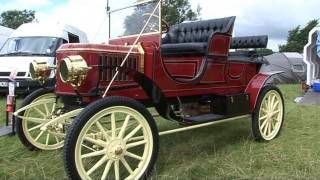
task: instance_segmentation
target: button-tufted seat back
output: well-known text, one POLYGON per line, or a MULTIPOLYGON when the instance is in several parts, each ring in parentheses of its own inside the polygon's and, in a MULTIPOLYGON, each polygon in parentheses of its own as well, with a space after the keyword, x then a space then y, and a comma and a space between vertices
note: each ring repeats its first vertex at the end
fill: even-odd
POLYGON ((180 24, 172 26, 166 36, 163 40, 162 44, 162 54, 167 55, 175 55, 193 53, 197 53, 202 54, 206 53, 209 42, 215 33, 223 33, 231 35, 235 21, 235 17, 226 17, 226 18, 207 20, 200 21, 180 24))
POLYGON ((238 49, 255 48, 266 48, 268 44, 268 36, 266 35, 263 35, 259 36, 254 36, 238 37, 234 37, 232 40, 231 49, 238 49))

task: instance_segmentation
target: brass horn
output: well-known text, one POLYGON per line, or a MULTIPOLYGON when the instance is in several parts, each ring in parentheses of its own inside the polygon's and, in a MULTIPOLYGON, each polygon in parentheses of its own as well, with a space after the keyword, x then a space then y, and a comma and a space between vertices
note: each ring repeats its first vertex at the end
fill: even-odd
POLYGON ((87 76, 88 70, 90 69, 87 64, 85 60, 79 55, 75 56, 69 56, 63 59, 59 64, 59 71, 60 77, 63 83, 70 83, 74 88, 78 88, 86 78, 87 76))

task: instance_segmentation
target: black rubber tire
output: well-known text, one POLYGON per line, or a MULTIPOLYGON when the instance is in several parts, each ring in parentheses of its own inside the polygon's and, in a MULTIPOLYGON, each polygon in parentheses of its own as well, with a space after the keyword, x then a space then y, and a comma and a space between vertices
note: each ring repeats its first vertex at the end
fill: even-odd
MULTIPOLYGON (((29 142, 25 135, 23 131, 22 122, 23 124, 23 119, 17 117, 15 118, 16 124, 16 131, 19 138, 23 145, 32 151, 37 150, 41 150, 35 146, 31 143, 29 142)), ((23 101, 21 105, 21 108, 31 103, 37 98, 40 96, 50 93, 54 93, 54 88, 42 88, 33 92, 26 97, 23 101)), ((25 112, 21 112, 22 115, 25 112)))
POLYGON ((278 138, 281 133, 282 128, 284 121, 285 109, 283 96, 279 88, 273 85, 265 85, 267 86, 263 87, 259 95, 257 103, 254 111, 252 117, 252 130, 255 140, 261 142, 269 141, 271 140, 266 140, 262 135, 260 131, 259 124, 259 113, 262 103, 263 99, 268 92, 272 90, 273 90, 279 93, 283 106, 283 114, 282 121, 280 127, 280 128, 277 134, 273 139, 278 138))
POLYGON ((77 171, 75 161, 75 149, 77 140, 80 133, 82 129, 89 119, 93 116, 98 112, 109 107, 116 106, 126 106, 132 108, 136 110, 145 117, 151 129, 152 133, 153 142, 154 142, 153 146, 153 150, 151 159, 147 169, 143 176, 139 179, 147 179, 150 175, 154 167, 155 163, 157 159, 159 147, 159 139, 158 130, 155 122, 152 116, 145 106, 139 102, 130 98, 114 96, 99 100, 91 104, 84 109, 76 118, 73 122, 68 132, 65 140, 64 163, 66 171, 70 179, 75 180, 80 180, 81 178, 77 171))

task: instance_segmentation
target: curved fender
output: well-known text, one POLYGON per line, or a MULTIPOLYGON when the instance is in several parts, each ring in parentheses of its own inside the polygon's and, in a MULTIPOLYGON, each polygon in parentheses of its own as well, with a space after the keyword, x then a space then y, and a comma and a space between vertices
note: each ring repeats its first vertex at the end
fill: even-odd
POLYGON ((130 77, 138 84, 142 87, 145 92, 150 99, 156 109, 161 116, 170 120, 182 121, 180 117, 177 117, 172 109, 160 87, 152 80, 144 74, 135 70, 127 68, 122 67, 118 67, 118 70, 126 74, 130 77))
POLYGON ((254 111, 260 92, 266 83, 268 79, 274 75, 279 74, 284 72, 281 71, 274 71, 270 72, 265 72, 256 74, 250 81, 245 90, 245 92, 249 94, 250 96, 250 107, 251 111, 254 111))

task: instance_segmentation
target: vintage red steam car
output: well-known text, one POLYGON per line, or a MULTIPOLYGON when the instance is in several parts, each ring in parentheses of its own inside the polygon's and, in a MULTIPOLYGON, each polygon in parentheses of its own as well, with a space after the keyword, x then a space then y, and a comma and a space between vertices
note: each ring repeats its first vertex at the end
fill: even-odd
MULTIPOLYGON (((55 89, 41 89, 29 95, 24 101, 21 109, 16 112, 18 134, 24 145, 31 149, 53 150, 65 146, 64 156, 67 173, 71 179, 143 179, 150 174, 157 158, 159 143, 159 136, 215 124, 215 123, 248 117, 252 118, 252 127, 254 138, 260 141, 269 141, 277 137, 282 127, 284 116, 284 107, 283 98, 278 88, 265 82, 275 73, 257 73, 264 62, 254 49, 267 47, 268 36, 231 37, 236 17, 231 17, 182 23, 169 27, 161 18, 161 1, 141 1, 126 7, 108 9, 109 20, 111 27, 108 44, 66 44, 58 50, 57 59, 58 63, 55 89), (162 117, 181 124, 181 128, 158 132, 155 119, 147 108, 152 108, 162 117)), ((51 67, 45 62, 34 61, 30 67, 34 78, 44 82, 51 67)))

